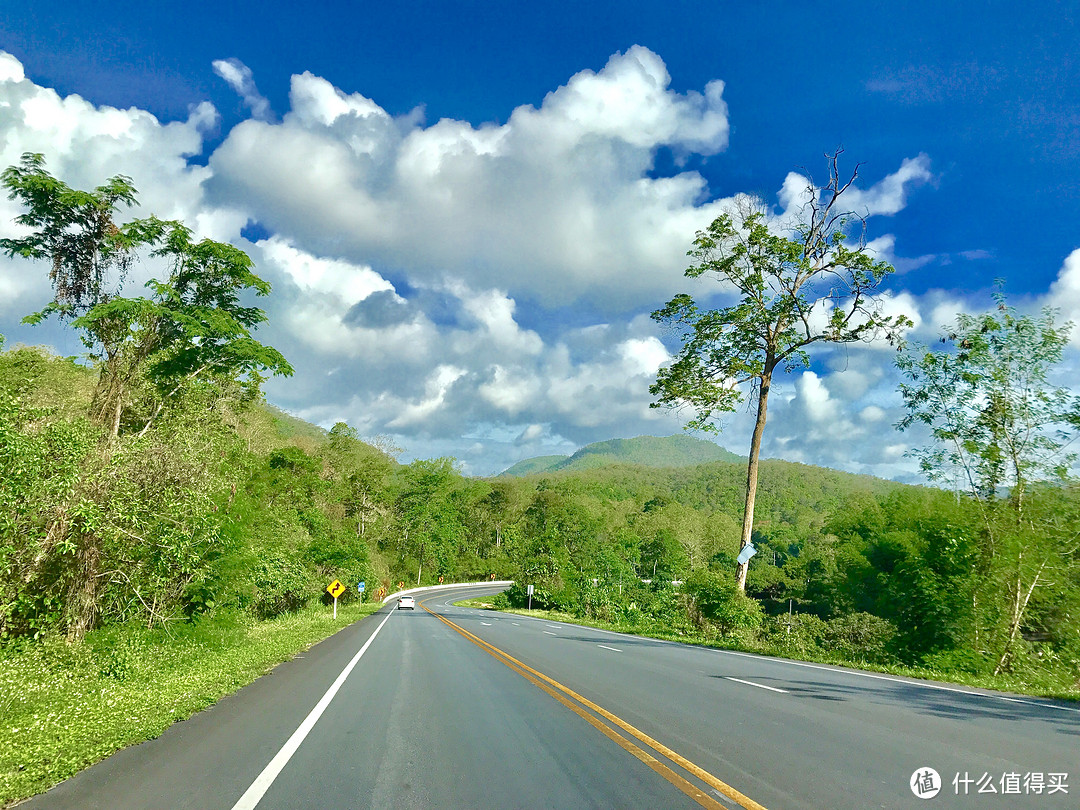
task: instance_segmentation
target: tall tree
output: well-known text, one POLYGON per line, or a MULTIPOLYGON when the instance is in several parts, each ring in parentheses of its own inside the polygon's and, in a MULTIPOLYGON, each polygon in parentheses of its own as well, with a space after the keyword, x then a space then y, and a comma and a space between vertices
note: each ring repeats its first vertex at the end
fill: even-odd
POLYGON ((1002 618, 987 620, 991 643, 996 644, 996 672, 1007 666, 1034 592, 1054 579, 1052 575, 1075 544, 1061 547, 1050 524, 1042 525, 1029 506, 1035 482, 1067 479, 1077 455, 1067 450, 1080 424, 1080 398, 1049 381, 1056 366, 1061 362, 1072 324, 1057 325, 1055 311, 1046 308, 1040 317, 1018 316, 1000 289, 995 294, 995 309, 979 315, 960 314, 941 339, 946 348, 936 351, 924 347, 900 354, 898 366, 908 380, 899 387, 909 413, 896 425, 903 431, 918 423, 929 428, 935 444, 913 451, 930 480, 949 481, 978 503, 987 540, 979 562, 984 598, 995 603, 983 605, 982 615, 1002 618))
MULTIPOLYGON (((770 221, 763 203, 745 198, 733 213, 719 216, 705 231, 699 231, 688 255, 695 261, 685 272, 686 278, 714 277, 725 294, 732 288, 738 299, 732 306, 705 310, 688 294, 679 294, 651 316, 671 328, 683 344, 674 362, 660 369, 650 391, 656 398, 651 407, 690 407, 697 413, 687 427, 717 432, 716 415, 733 410, 742 399, 741 386, 750 385, 757 398, 757 414, 749 452, 740 550, 751 541, 758 476, 758 460, 767 417, 767 404, 774 374, 780 366, 789 371, 809 364, 808 347, 819 342, 846 343, 871 339, 883 333, 894 341, 911 321, 904 315, 885 315, 873 294, 894 268, 873 258, 866 245, 864 218, 843 208, 842 197, 858 176, 858 165, 845 181, 838 171, 839 151, 829 156, 829 183, 820 189, 808 180, 805 207, 798 221, 787 226, 770 221)), ((738 589, 745 590, 746 563, 736 569, 738 589)))

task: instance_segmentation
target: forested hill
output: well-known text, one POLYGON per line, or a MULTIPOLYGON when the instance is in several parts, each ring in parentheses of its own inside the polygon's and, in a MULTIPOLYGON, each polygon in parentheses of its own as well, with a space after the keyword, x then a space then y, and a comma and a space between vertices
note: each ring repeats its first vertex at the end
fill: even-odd
POLYGON ((741 457, 712 442, 683 435, 665 437, 641 436, 629 439, 615 439, 589 444, 570 456, 543 456, 522 460, 500 474, 506 476, 523 476, 538 473, 566 470, 574 471, 592 469, 614 464, 628 464, 656 468, 668 468, 687 467, 714 461, 744 461, 741 457))

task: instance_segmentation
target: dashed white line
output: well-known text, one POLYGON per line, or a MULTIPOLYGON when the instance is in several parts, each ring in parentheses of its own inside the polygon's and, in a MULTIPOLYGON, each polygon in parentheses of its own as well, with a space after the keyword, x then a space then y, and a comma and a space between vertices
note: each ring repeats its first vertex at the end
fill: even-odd
POLYGON ((615 652, 620 653, 623 651, 618 649, 601 644, 596 645, 603 649, 609 650, 615 652))
POLYGON ((1080 713, 1080 708, 1066 706, 973 691, 965 689, 911 679, 905 679, 872 673, 789 660, 775 659, 748 653, 718 649, 710 651, 720 654, 777 662, 788 665, 820 670, 845 675, 851 675, 929 689, 951 692, 976 697, 1023 704, 1075 713, 1080 713))
POLYGON ((492 626, 491 623, 481 621, 480 623, 485 626, 492 626))
POLYGON ((517 622, 512 622, 512 625, 515 626, 519 626, 521 625, 517 622))
POLYGON ((788 690, 786 690, 737 678, 725 676, 726 679, 740 683, 780 693, 788 693, 788 690))
POLYGON ((546 631, 541 631, 544 633, 550 635, 555 636, 558 634, 552 633, 551 632, 544 630, 546 631))

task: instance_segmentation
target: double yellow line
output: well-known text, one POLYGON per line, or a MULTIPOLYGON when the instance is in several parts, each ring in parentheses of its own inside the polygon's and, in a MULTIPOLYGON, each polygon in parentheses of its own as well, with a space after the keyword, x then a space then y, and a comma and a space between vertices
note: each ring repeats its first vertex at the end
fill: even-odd
POLYGON ((421 603, 423 609, 525 678, 585 720, 610 739, 645 764, 703 807, 727 810, 724 806, 659 760, 643 748, 620 734, 613 728, 599 719, 601 717, 738 804, 747 810, 767 810, 762 805, 733 788, 687 759, 610 712, 546 675, 528 666, 512 656, 431 610, 421 603))

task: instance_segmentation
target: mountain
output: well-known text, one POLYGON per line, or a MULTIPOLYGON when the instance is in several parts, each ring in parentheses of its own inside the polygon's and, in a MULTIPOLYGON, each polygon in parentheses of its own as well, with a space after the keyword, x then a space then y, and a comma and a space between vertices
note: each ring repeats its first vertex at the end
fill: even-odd
POLYGON ((642 436, 630 439, 615 439, 589 444, 570 456, 540 456, 519 461, 500 475, 518 477, 535 474, 565 470, 574 471, 591 469, 617 464, 633 465, 656 468, 686 467, 716 461, 741 462, 745 459, 712 442, 681 434, 667 437, 642 436))

